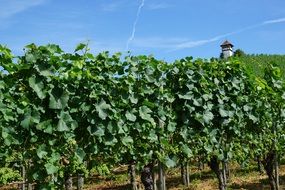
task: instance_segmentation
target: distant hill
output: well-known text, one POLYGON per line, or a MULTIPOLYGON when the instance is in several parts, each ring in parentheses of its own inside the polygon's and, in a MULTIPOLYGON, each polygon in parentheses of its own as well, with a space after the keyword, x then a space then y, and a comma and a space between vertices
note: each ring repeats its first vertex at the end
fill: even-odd
POLYGON ((254 55, 256 54, 250 55, 246 54, 239 57, 238 58, 240 61, 245 63, 249 71, 257 75, 258 76, 263 76, 264 74, 264 68, 271 63, 274 64, 280 68, 282 73, 283 78, 285 78, 285 55, 274 55, 260 54, 254 55))

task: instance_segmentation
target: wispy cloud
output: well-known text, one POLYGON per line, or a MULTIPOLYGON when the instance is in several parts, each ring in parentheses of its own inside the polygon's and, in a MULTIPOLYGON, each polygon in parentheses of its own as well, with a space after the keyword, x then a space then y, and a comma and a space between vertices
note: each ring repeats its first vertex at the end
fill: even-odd
MULTIPOLYGON (((76 45, 80 43, 88 44, 88 48, 89 47, 91 51, 96 53, 104 51, 115 52, 120 52, 124 50, 124 46, 123 41, 122 41, 115 39, 103 39, 105 40, 99 39, 95 39, 91 37, 89 37, 79 36, 70 41, 70 43, 71 45, 66 46, 69 47, 71 51, 73 51, 76 45)), ((66 40, 62 41, 65 42, 65 41, 66 40)))
POLYGON ((166 3, 156 3, 152 2, 152 3, 147 4, 146 8, 150 10, 152 10, 165 9, 171 7, 171 5, 166 3))
POLYGON ((2 19, 10 17, 16 14, 24 11, 32 7, 37 6, 42 4, 47 1, 45 0, 12 0, 6 1, 5 0, 0 0, 0 4, 3 5, 5 5, 0 7, 0 18, 2 18, 2 19), (5 1, 5 4, 4 2, 2 1, 5 1))
POLYGON ((227 37, 241 33, 249 30, 267 25, 281 23, 285 22, 285 18, 278 18, 280 19, 268 20, 261 23, 245 27, 232 32, 221 34, 208 39, 196 40, 191 40, 184 38, 163 38, 159 37, 149 38, 139 38, 135 39, 131 42, 134 47, 147 48, 153 48, 166 49, 167 52, 171 52, 183 49, 192 48, 200 46, 217 41, 221 40, 227 37))
POLYGON ((192 40, 177 44, 176 44, 168 51, 174 51, 182 49, 191 48, 204 45, 209 43, 213 42, 226 38, 226 37, 234 35, 257 27, 261 25, 259 24, 260 25, 255 25, 243 28, 236 31, 223 34, 219 35, 216 36, 209 39, 207 39, 192 41, 192 40))
MULTIPOLYGON (((129 7, 133 7, 137 4, 136 3, 135 1, 125 0, 106 0, 102 2, 100 6, 102 11, 111 12, 121 10, 124 8, 129 7)), ((147 1, 149 2, 145 2, 145 8, 148 10, 154 10, 165 9, 170 7, 174 5, 167 3, 163 2, 159 2, 147 1)))
POLYGON ((91 43, 90 45, 91 51, 92 51, 96 53, 103 52, 103 51, 107 51, 111 53, 119 52, 123 52, 124 48, 122 45, 122 43, 113 43, 115 42, 110 43, 106 43, 94 42, 96 43, 91 43))
POLYGON ((263 22, 264 25, 268 24, 272 24, 285 22, 285 17, 283 18, 281 18, 272 20, 268 20, 263 22))
POLYGON ((220 40, 226 37, 241 33, 252 29, 267 25, 271 24, 275 24, 285 22, 285 18, 278 18, 280 19, 268 20, 263 22, 259 24, 257 24, 242 28, 238 30, 229 33, 221 34, 223 35, 218 35, 212 38, 208 39, 193 41, 184 42, 179 44, 174 45, 172 49, 169 51, 175 51, 180 49, 191 48, 203 45, 220 40))
POLYGON ((124 51, 124 45, 122 41, 118 40, 110 40, 110 39, 102 41, 95 39, 84 37, 79 37, 75 39, 70 43, 72 45, 65 46, 69 48, 68 50, 71 51, 73 51, 76 45, 80 43, 87 43, 92 53, 99 53, 105 51, 107 51, 111 53, 122 52, 124 51))
POLYGON ((101 4, 101 9, 104 11, 111 12, 115 11, 120 10, 122 6, 124 6, 126 2, 123 0, 118 0, 114 1, 108 1, 106 2, 105 0, 103 4, 101 4))
POLYGON ((126 49, 128 52, 129 48, 129 45, 135 37, 136 29, 137 24, 140 16, 141 11, 144 6, 145 0, 142 0, 141 3, 138 8, 135 21, 134 21, 131 35, 127 41, 126 45, 126 49))
POLYGON ((132 43, 132 44, 134 47, 147 48, 155 48, 166 49, 170 49, 177 45, 178 44, 184 43, 188 41, 188 39, 182 38, 165 38, 157 37, 153 37, 151 38, 136 38, 132 43))
POLYGON ((191 40, 184 38, 162 38, 158 37, 154 38, 139 38, 135 39, 132 43, 133 46, 143 48, 153 48, 166 49, 168 53, 169 52, 175 51, 181 49, 191 48, 207 44, 208 43, 217 41, 222 39, 228 36, 230 36, 237 33, 237 31, 220 35, 214 37, 209 39, 199 40, 191 40))

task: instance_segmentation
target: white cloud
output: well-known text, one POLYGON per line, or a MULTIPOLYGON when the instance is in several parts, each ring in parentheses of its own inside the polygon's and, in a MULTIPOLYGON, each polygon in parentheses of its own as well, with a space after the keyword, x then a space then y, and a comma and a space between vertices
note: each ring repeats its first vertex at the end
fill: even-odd
POLYGON ((256 28, 261 27, 265 25, 281 23, 285 22, 285 18, 278 18, 280 19, 269 20, 265 21, 260 24, 257 24, 242 28, 238 30, 228 33, 220 35, 218 35, 212 38, 208 39, 193 41, 184 42, 179 44, 174 45, 171 51, 175 51, 180 49, 191 48, 199 46, 213 42, 220 40, 226 37, 234 35, 240 33, 256 28))
POLYGON ((146 8, 150 10, 167 9, 166 8, 172 7, 170 6, 172 5, 165 3, 148 3, 146 8))
MULTIPOLYGON (((131 0, 104 0, 101 4, 100 6, 102 11, 111 12, 115 11, 122 10, 122 8, 130 7, 134 8, 139 2, 141 5, 140 1, 142 0, 129 1, 131 0)), ((147 10, 152 10, 165 9, 170 7, 173 5, 164 2, 160 2, 146 1, 145 4, 147 10)))
POLYGON ((91 51, 97 53, 104 52, 102 51, 107 51, 111 53, 122 52, 124 51, 123 45, 122 47, 121 44, 113 44, 109 43, 111 44, 105 43, 93 43, 95 44, 91 44, 90 47, 91 51))
POLYGON ((219 40, 216 38, 210 38, 212 39, 200 40, 194 41, 190 41, 179 44, 177 44, 174 46, 173 47, 172 51, 179 50, 179 49, 192 48, 194 47, 203 45, 208 43, 213 42, 219 40))
POLYGON ((169 52, 200 46, 226 38, 226 37, 241 33, 249 30, 267 25, 272 24, 282 23, 285 22, 285 18, 281 18, 273 20, 268 20, 261 23, 245 27, 235 31, 219 35, 213 37, 208 39, 196 40, 191 40, 183 38, 171 38, 167 39, 163 38, 141 38, 135 39, 132 43, 133 46, 141 48, 153 48, 168 49, 167 51, 169 52))
POLYGON ((169 49, 173 48, 177 44, 184 43, 188 41, 188 39, 180 38, 165 38, 157 37, 153 37, 151 38, 136 38, 132 43, 132 44, 134 47, 147 48, 156 48, 165 49, 169 49))
POLYGON ((109 41, 104 42, 95 40, 93 39, 83 37, 79 37, 72 40, 66 41, 67 40, 62 40, 58 42, 55 42, 55 44, 59 44, 62 49, 66 52, 74 52, 75 49, 78 44, 81 43, 88 44, 91 53, 97 54, 101 52, 106 51, 110 52, 112 54, 118 52, 123 52, 124 50, 123 43, 119 43, 118 41, 114 42, 116 41, 109 42, 109 41))
POLYGON ((87 43, 92 53, 97 53, 105 51, 109 51, 111 53, 119 52, 123 52, 124 50, 123 42, 122 41, 114 40, 110 40, 110 39, 102 41, 86 37, 78 37, 71 41, 69 45, 65 46, 68 47, 69 47, 68 51, 73 51, 76 45, 80 43, 87 43))
POLYGON ((168 53, 169 52, 187 48, 191 48, 203 45, 208 43, 217 41, 234 34, 235 33, 228 33, 220 35, 219 35, 209 39, 197 40, 190 40, 186 38, 162 38, 158 37, 148 38, 137 38, 132 42, 132 46, 135 47, 141 48, 166 49, 168 53))
POLYGON ((167 49, 167 53, 168 52, 176 51, 182 49, 192 48, 200 46, 226 38, 226 37, 234 35, 254 28, 262 26, 264 24, 258 24, 256 25, 248 26, 235 31, 219 35, 217 35, 213 37, 208 39, 194 40, 190 40, 186 38, 157 38, 159 37, 153 38, 141 38, 135 39, 132 43, 133 46, 143 48, 154 48, 167 49))
POLYGON ((278 18, 280 19, 268 20, 263 22, 264 25, 268 24, 272 24, 285 22, 285 18, 278 18))
MULTIPOLYGON (((66 52, 70 52, 70 53, 74 52, 74 51, 76 47, 79 43, 83 43, 87 44, 90 49, 91 53, 97 54, 98 53, 105 51, 107 51, 111 53, 122 52, 124 51, 124 45, 122 41, 111 40, 101 41, 86 37, 77 37, 65 36, 62 34, 58 34, 59 38, 57 39, 51 38, 48 43, 44 40, 36 43, 38 45, 45 45, 49 43, 53 44, 57 44, 66 52)), ((11 48, 11 49, 16 50, 17 55, 18 54, 22 52, 24 46, 32 42, 29 42, 31 41, 26 39, 22 41, 21 40, 17 41, 17 44, 14 44, 11 48)))
POLYGON ((134 40, 136 31, 136 28, 138 21, 139 20, 141 11, 145 4, 145 0, 142 0, 137 10, 136 18, 133 24, 131 36, 129 38, 126 43, 126 49, 128 52, 129 48, 129 44, 134 40))
POLYGON ((119 11, 117 10, 122 10, 122 8, 130 5, 130 3, 126 0, 105 0, 103 2, 100 6, 102 11, 110 12, 119 11))
POLYGON ((209 39, 207 39, 192 41, 192 40, 177 44, 176 44, 172 47, 170 51, 175 51, 180 49, 191 48, 203 45, 220 40, 232 35, 239 33, 245 30, 242 29, 240 30, 228 33, 222 34, 223 35, 218 35, 209 39))
POLYGON ((121 4, 120 2, 114 2, 112 3, 102 4, 101 7, 103 11, 110 11, 111 12, 116 10, 120 8, 121 4))
POLYGON ((7 18, 12 16, 20 12, 22 12, 32 7, 37 6, 42 4, 47 1, 45 0, 0 0, 1 7, 0 8, 0 18, 7 18))

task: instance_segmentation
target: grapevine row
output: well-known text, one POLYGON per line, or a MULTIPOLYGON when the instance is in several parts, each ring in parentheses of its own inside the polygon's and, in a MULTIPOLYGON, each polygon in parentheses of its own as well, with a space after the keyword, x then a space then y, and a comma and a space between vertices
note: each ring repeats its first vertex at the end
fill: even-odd
POLYGON ((78 173, 87 175, 91 168, 107 163, 111 165, 122 164, 136 165, 143 172, 157 162, 164 167, 172 168, 179 164, 186 165, 189 160, 198 158, 207 163, 217 176, 220 190, 227 189, 227 164, 231 161, 244 162, 257 157, 261 159, 269 178, 272 190, 278 189, 278 177, 274 171, 278 171, 278 162, 284 152, 285 85, 280 69, 271 64, 267 66, 262 77, 249 73, 245 64, 236 59, 224 60, 193 60, 190 56, 170 64, 150 56, 127 56, 123 58, 119 54, 109 55, 108 51, 97 55, 91 54, 86 44, 79 44, 73 53, 65 53, 56 45, 38 46, 31 44, 26 46, 24 55, 15 57, 7 47, 0 46, 0 128, 0 162, 5 163, 11 157, 20 160, 27 167, 28 181, 36 183, 38 189, 55 189, 62 188, 71 176, 78 173))

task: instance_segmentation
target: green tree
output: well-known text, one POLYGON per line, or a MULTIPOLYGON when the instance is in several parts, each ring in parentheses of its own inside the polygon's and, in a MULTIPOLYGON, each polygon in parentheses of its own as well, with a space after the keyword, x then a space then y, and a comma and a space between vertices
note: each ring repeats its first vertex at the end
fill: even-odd
POLYGON ((244 51, 242 49, 238 49, 234 51, 234 57, 242 57, 246 55, 244 51))

